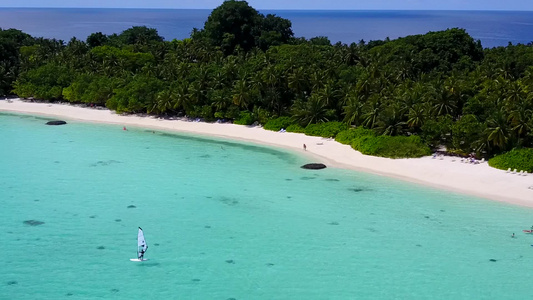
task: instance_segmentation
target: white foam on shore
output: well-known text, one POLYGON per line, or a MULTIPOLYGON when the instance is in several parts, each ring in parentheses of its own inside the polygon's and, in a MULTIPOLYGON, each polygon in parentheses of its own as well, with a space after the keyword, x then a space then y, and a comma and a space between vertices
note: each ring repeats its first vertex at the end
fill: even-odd
POLYGON ((430 186, 498 201, 525 206, 533 207, 533 175, 524 176, 507 172, 489 167, 486 162, 478 164, 463 163, 460 158, 448 157, 440 157, 434 158, 430 156, 416 159, 391 159, 364 155, 348 146, 329 139, 307 136, 303 134, 284 132, 276 132, 265 130, 259 127, 252 127, 223 123, 192 122, 184 120, 169 120, 146 116, 126 115, 119 115, 106 109, 94 109, 65 104, 37 103, 13 99, 9 101, 0 100, 0 111, 52 116, 65 119, 114 124, 121 125, 117 130, 121 130, 123 126, 133 126, 153 128, 247 141, 299 151, 313 158, 313 162, 322 162, 329 166, 352 169, 397 178, 430 186), (302 150, 305 143, 308 150, 302 150))

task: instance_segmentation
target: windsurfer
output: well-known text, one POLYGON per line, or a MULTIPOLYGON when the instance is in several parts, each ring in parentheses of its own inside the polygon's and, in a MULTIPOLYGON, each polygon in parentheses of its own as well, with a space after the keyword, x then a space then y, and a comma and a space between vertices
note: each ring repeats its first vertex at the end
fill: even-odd
POLYGON ((144 255, 145 251, 144 249, 144 245, 143 244, 143 249, 141 249, 141 251, 139 253, 139 260, 143 260, 144 255))

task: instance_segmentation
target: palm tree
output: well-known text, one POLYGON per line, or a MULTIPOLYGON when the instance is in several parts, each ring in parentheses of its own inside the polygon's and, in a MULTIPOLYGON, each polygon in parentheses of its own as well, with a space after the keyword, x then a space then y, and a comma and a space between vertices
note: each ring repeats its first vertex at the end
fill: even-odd
POLYGON ((376 98, 380 98, 378 97, 372 97, 369 102, 365 105, 363 117, 363 125, 367 128, 372 129, 377 125, 379 114, 380 116, 381 108, 381 102, 376 98))
POLYGON ((501 149, 505 149, 510 138, 510 133, 508 129, 507 119, 502 110, 499 110, 491 117, 487 121, 487 128, 485 133, 485 137, 488 144, 492 144, 492 145, 501 149))
POLYGON ((233 87, 233 92, 232 96, 233 100, 233 103, 238 106, 246 109, 248 108, 251 102, 252 98, 252 94, 251 92, 252 88, 251 84, 247 79, 243 78, 241 79, 236 81, 233 87))
POLYGON ((204 102, 207 90, 201 86, 203 83, 198 80, 196 80, 189 84, 187 91, 188 89, 188 96, 195 104, 204 105, 204 102))
POLYGON ((316 93, 313 93, 307 101, 297 100, 294 104, 292 109, 293 119, 301 125, 305 127, 310 124, 329 121, 328 116, 328 111, 327 106, 323 97, 316 93))
POLYGON ((346 97, 346 105, 343 107, 345 116, 344 121, 350 124, 357 126, 361 125, 365 103, 366 100, 364 96, 360 94, 355 90, 351 91, 346 97))
POLYGON ((331 106, 332 104, 336 103, 336 101, 339 95, 339 91, 336 87, 334 82, 332 80, 328 80, 324 85, 322 89, 319 92, 323 98, 327 105, 331 106))
POLYGON ((213 90, 211 94, 211 105, 215 107, 216 112, 224 112, 231 104, 231 98, 227 96, 227 91, 225 90, 213 90))
POLYGON ((522 100, 520 104, 515 106, 512 110, 509 111, 508 121, 509 121, 513 131, 515 132, 518 138, 526 136, 531 130, 530 124, 533 117, 533 111, 525 100, 522 100))
POLYGON ((396 105, 391 105, 386 108, 379 116, 379 120, 377 123, 377 129, 379 133, 383 135, 393 136, 400 135, 403 131, 403 127, 407 124, 402 120, 402 116, 399 107, 396 105))
POLYGON ((156 94, 155 100, 148 108, 147 112, 150 114, 151 113, 162 114, 167 112, 168 111, 172 110, 173 106, 174 106, 173 101, 174 101, 173 96, 173 91, 169 88, 166 89, 156 94))
POLYGON ((184 81, 179 83, 173 91, 174 95, 173 94, 174 104, 173 109, 177 110, 182 109, 186 112, 193 108, 196 99, 195 98, 191 98, 189 94, 189 87, 188 82, 184 81))
POLYGON ((426 105, 422 104, 414 104, 409 110, 407 123, 406 124, 411 128, 413 128, 415 132, 422 126, 425 120, 427 111, 426 109, 426 105))
POLYGON ((433 92, 433 111, 436 116, 440 116, 447 115, 454 116, 455 111, 457 107, 457 103, 456 103, 454 98, 447 89, 442 86, 437 86, 433 92))
POLYGON ((305 72, 303 68, 304 67, 300 67, 295 69, 288 75, 288 86, 294 93, 297 97, 302 96, 300 95, 304 94, 307 89, 307 84, 308 82, 305 77, 305 72))

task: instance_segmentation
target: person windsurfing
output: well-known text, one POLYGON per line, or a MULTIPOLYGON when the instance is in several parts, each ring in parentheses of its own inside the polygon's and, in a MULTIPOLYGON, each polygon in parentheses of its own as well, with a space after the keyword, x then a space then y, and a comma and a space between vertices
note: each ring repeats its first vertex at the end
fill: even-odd
POLYGON ((148 247, 148 246, 145 239, 143 231, 141 227, 139 227, 138 236, 138 258, 141 262, 143 260, 144 256, 145 253, 148 247))
POLYGON ((148 247, 146 245, 146 249, 144 245, 142 245, 142 248, 139 253, 139 260, 143 260, 145 252, 148 247))

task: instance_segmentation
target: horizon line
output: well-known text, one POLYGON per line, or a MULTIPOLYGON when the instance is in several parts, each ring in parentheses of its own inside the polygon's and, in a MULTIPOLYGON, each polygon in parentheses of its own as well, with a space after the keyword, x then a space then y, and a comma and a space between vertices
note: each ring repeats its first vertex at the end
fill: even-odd
MULTIPOLYGON (((347 9, 338 9, 316 8, 312 9, 300 8, 255 8, 253 9, 260 10, 294 11, 458 11, 495 12, 533 12, 533 10, 493 9, 424 9, 387 9, 367 8, 357 9, 353 8, 347 9)), ((152 8, 142 7, 53 7, 49 6, 45 7, 33 6, 0 6, 0 9, 8 8, 9 9, 132 9, 155 10, 214 10, 216 8, 181 8, 159 7, 152 8)))

